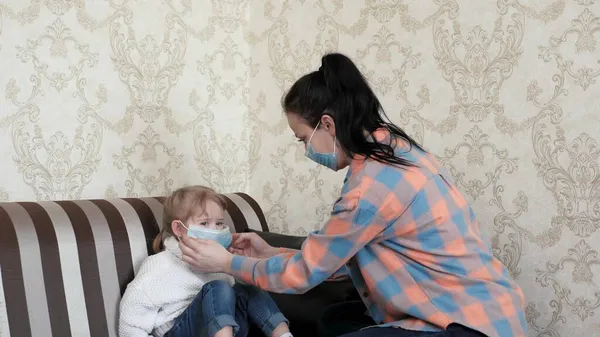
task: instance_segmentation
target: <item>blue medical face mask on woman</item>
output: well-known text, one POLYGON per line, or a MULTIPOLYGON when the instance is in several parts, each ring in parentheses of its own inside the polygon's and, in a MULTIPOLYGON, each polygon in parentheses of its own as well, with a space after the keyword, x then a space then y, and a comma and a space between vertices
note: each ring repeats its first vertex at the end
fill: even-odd
POLYGON ((214 229, 208 228, 204 226, 198 225, 193 225, 187 226, 180 221, 183 227, 187 229, 187 235, 192 238, 212 240, 217 242, 227 249, 229 248, 232 242, 232 236, 229 227, 226 227, 222 229, 214 229))
POLYGON ((322 153, 316 152, 314 148, 311 143, 313 137, 320 124, 320 120, 319 122, 313 131, 308 141, 307 146, 306 156, 313 161, 319 164, 329 168, 334 171, 338 171, 337 163, 336 142, 336 138, 334 138, 333 145, 333 152, 329 153, 322 153))

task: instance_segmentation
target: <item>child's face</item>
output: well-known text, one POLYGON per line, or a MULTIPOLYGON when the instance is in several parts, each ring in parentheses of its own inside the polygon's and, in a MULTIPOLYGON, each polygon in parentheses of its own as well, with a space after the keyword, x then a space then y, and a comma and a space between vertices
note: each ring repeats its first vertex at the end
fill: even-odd
MULTIPOLYGON (((184 221, 185 224, 188 228, 192 225, 196 225, 217 230, 224 229, 226 226, 224 222, 224 212, 220 205, 210 200, 207 200, 203 213, 201 208, 198 212, 188 219, 184 221)), ((182 236, 188 230, 180 224, 178 220, 172 222, 172 230, 176 236, 182 236)))
POLYGON ((206 227, 210 229, 225 229, 224 216, 224 212, 222 208, 216 203, 208 199, 205 206, 204 212, 200 211, 189 219, 188 219, 186 223, 189 228, 189 225, 198 225, 206 227))

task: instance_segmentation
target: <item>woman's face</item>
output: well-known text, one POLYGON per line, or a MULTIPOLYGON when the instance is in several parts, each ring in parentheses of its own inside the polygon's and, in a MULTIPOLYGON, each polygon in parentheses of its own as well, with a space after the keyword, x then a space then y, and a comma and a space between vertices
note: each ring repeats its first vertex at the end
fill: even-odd
MULTIPOLYGON (((303 119, 294 113, 286 113, 289 126, 293 132, 298 141, 303 143, 306 150, 310 139, 310 143, 315 151, 319 153, 330 153, 334 152, 334 141, 336 141, 335 123, 332 117, 328 115, 322 116, 320 123, 317 129, 310 125, 303 119)), ((338 168, 340 169, 346 167, 350 161, 344 152, 340 148, 339 143, 336 143, 335 150, 338 160, 338 168)))

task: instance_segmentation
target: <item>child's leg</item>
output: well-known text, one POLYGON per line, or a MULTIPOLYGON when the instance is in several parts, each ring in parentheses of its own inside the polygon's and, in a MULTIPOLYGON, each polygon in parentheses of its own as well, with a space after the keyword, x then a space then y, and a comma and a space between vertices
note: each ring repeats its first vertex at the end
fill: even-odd
POLYGON ((190 336, 209 337, 233 337, 240 329, 247 330, 247 324, 244 319, 242 323, 242 328, 236 321, 236 294, 231 286, 226 281, 219 280, 206 283, 200 292, 184 312, 175 320, 173 328, 169 331, 166 337, 186 337, 190 336))
POLYGON ((264 291, 254 286, 244 285, 236 283, 233 287, 238 297, 238 309, 245 311, 250 321, 258 326, 267 337, 273 337, 290 336, 289 332, 288 321, 283 315, 271 297, 264 291))

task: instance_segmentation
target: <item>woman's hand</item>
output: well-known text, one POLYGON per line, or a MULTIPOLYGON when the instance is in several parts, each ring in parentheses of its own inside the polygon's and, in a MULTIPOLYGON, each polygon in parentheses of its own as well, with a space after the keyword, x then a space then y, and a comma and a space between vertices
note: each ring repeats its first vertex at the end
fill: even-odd
POLYGON ((231 265, 232 255, 224 247, 214 240, 207 240, 191 238, 184 234, 178 243, 183 254, 183 260, 200 272, 217 273, 223 272, 228 273, 231 265))
POLYGON ((232 233, 232 243, 230 249, 229 249, 231 253, 248 257, 261 258, 267 258, 276 255, 278 252, 277 248, 271 246, 263 239, 255 233, 232 233))

